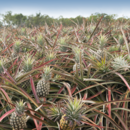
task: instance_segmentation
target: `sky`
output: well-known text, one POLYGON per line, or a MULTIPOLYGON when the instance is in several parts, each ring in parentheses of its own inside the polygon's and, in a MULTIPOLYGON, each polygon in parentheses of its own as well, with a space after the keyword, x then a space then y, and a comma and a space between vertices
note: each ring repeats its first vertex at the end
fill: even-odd
POLYGON ((21 13, 24 15, 35 15, 35 14, 40 12, 43 15, 49 15, 50 17, 57 18, 61 16, 62 16, 65 18, 75 17, 79 16, 88 17, 92 14, 97 13, 95 12, 102 13, 111 14, 115 14, 119 15, 116 17, 129 17, 130 19, 130 0, 0 0, 0 14, 6 14, 7 11, 12 11, 12 14, 17 14, 21 13))

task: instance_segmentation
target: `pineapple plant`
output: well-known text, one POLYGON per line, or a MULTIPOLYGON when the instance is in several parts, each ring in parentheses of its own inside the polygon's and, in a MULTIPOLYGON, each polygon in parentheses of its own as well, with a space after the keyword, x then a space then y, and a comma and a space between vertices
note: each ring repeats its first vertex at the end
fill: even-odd
POLYGON ((106 36, 107 35, 104 35, 100 34, 102 35, 98 36, 99 43, 99 47, 102 51, 103 50, 107 43, 108 39, 106 36))
POLYGON ((16 103, 15 111, 13 112, 10 118, 10 124, 14 130, 18 130, 22 129, 27 128, 26 121, 27 123, 26 115, 24 111, 25 111, 25 101, 24 103, 22 99, 21 101, 17 102, 16 103))
POLYGON ((17 56, 21 50, 21 41, 20 40, 16 40, 13 46, 13 51, 12 55, 13 57, 17 57, 17 56))
POLYGON ((96 26, 95 25, 91 25, 89 29, 89 31, 91 34, 94 30, 96 26))
POLYGON ((26 35, 26 28, 21 28, 21 29, 20 32, 21 30, 21 35, 26 35))
POLYGON ((118 37, 118 41, 120 45, 123 45, 124 43, 124 39, 122 35, 119 35, 118 37))
POLYGON ((37 40, 38 44, 43 47, 44 47, 44 40, 42 35, 40 35, 42 34, 38 35, 37 40))
MULTIPOLYGON (((45 59, 46 62, 56 58, 56 53, 55 52, 51 52, 51 51, 47 53, 46 56, 46 61, 45 59)), ((55 64, 55 61, 53 61, 51 62, 49 63, 53 65, 55 64)))
POLYGON ((122 69, 126 70, 129 69, 129 65, 127 61, 128 60, 124 60, 126 59, 121 55, 122 56, 115 56, 115 57, 112 63, 112 68, 116 70, 122 69))
MULTIPOLYGON (((34 61, 35 60, 30 57, 32 56, 27 55, 26 56, 23 61, 22 68, 22 69, 18 74, 16 77, 16 80, 23 75, 32 70, 34 61)), ((17 86, 22 87, 25 89, 27 89, 27 88, 30 84, 30 80, 28 79, 29 80, 25 80, 17 86)), ((27 79, 27 76, 23 77, 25 78, 26 77, 27 79)))
POLYGON ((63 115, 62 116, 60 122, 60 126, 61 130, 74 130, 77 124, 78 126, 84 118, 83 117, 84 113, 86 109, 86 108, 83 107, 84 104, 83 103, 81 99, 79 99, 76 97, 77 98, 72 99, 74 98, 68 98, 68 101, 66 101, 66 104, 64 108, 62 108, 63 115))
POLYGON ((59 48, 61 52, 66 52, 68 48, 67 46, 69 45, 66 43, 67 38, 66 40, 66 37, 63 37, 62 39, 62 36, 59 40, 59 45, 60 47, 59 48))
POLYGON ((49 81, 51 78, 51 71, 50 67, 46 66, 45 67, 43 70, 44 70, 44 73, 41 80, 38 81, 36 90, 39 97, 44 97, 49 94, 50 86, 50 82, 49 81))
POLYGON ((45 55, 44 49, 41 49, 37 50, 37 51, 35 55, 35 59, 37 60, 42 59, 45 55))
POLYGON ((75 64, 73 66, 73 70, 76 75, 76 73, 77 71, 75 70, 80 70, 79 73, 79 75, 81 70, 83 70, 84 66, 83 68, 82 60, 81 60, 83 57, 83 50, 81 48, 77 47, 73 47, 73 51, 75 58, 75 64))
POLYGON ((29 54, 27 54, 24 59, 23 64, 23 70, 24 72, 28 72, 32 70, 34 61, 35 60, 31 58, 33 57, 29 56, 29 54))

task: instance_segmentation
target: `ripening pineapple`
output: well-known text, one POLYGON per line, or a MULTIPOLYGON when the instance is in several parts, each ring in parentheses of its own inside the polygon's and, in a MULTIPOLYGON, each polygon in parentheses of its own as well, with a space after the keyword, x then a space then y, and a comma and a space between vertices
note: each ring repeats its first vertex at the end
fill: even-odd
POLYGON ((70 121, 70 124, 69 121, 65 119, 66 114, 64 114, 61 119, 60 122, 60 128, 63 130, 70 130, 74 129, 72 128, 76 126, 76 122, 75 121, 72 125, 70 121))
POLYGON ((77 124, 78 126, 84 118, 83 116, 86 109, 83 105, 83 103, 81 99, 73 98, 75 99, 69 98, 68 97, 68 101, 66 103, 64 108, 62 108, 63 114, 63 115, 60 121, 60 126, 61 130, 74 130, 77 124))
POLYGON ((37 83, 37 86, 36 91, 38 96, 40 97, 44 97, 49 94, 50 86, 50 85, 49 81, 46 81, 44 77, 37 83))
POLYGON ((49 81, 51 78, 51 72, 52 68, 51 70, 50 66, 45 66, 43 69, 44 73, 42 78, 37 84, 37 86, 36 90, 39 97, 43 97, 49 94, 50 86, 50 82, 49 81))
MULTIPOLYGON (((20 87, 24 88, 26 91, 27 89, 30 85, 30 80, 28 79, 29 80, 25 80, 19 84, 17 85, 20 87)), ((16 79, 17 80, 26 73, 22 70, 17 74, 16 79)), ((23 77, 26 78, 27 78, 27 76, 23 77)))
POLYGON ((24 104, 22 99, 20 102, 16 102, 16 106, 15 110, 12 114, 10 118, 10 123, 12 127, 14 130, 18 130, 22 129, 27 128, 26 121, 27 123, 26 114, 24 113, 25 107, 25 102, 24 104))

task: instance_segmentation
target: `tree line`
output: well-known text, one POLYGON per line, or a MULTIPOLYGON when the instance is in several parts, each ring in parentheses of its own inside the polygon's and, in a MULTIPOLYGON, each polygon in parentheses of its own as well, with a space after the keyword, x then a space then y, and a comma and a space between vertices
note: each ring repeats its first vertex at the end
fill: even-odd
POLYGON ((91 23, 92 22, 97 22, 100 17, 103 16, 102 22, 103 21, 105 23, 109 23, 115 21, 125 21, 129 19, 130 18, 124 18, 124 17, 116 19, 116 16, 118 15, 112 14, 114 15, 110 15, 103 13, 97 13, 91 15, 91 16, 84 18, 86 17, 78 16, 74 18, 64 18, 61 16, 58 18, 54 18, 47 15, 43 15, 40 13, 36 13, 36 15, 32 15, 26 16, 20 13, 21 14, 12 14, 12 12, 10 11, 6 12, 5 14, 1 14, 2 18, 2 20, 0 22, 0 26, 6 25, 11 26, 9 25, 14 26, 20 27, 18 26, 30 27, 37 26, 35 27, 40 26, 45 26, 43 25, 48 24, 50 27, 53 24, 62 23, 62 25, 67 27, 68 26, 73 26, 75 22, 76 23, 80 25, 83 23, 83 18, 87 20, 87 22, 91 23))

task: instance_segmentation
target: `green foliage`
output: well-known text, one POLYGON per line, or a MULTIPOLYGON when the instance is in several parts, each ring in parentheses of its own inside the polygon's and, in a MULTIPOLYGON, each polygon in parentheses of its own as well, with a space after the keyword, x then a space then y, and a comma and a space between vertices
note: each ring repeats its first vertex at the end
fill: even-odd
MULTIPOLYGON (((13 15, 11 11, 8 11, 6 14, 2 14, 3 18, 3 22, 4 20, 8 25, 23 26, 29 27, 36 26, 43 26, 47 23, 50 27, 52 24, 53 23, 58 23, 56 22, 61 23, 61 21, 63 25, 66 26, 74 26, 74 23, 76 23, 80 25, 82 24, 83 17, 82 16, 78 16, 74 18, 64 18, 61 16, 58 18, 54 18, 50 17, 47 15, 43 15, 40 13, 36 13, 36 15, 25 16, 22 14, 15 14, 13 15)), ((88 19, 88 23, 92 22, 90 21, 97 22, 100 17, 103 16, 103 19, 102 20, 106 23, 115 21, 115 19, 116 15, 114 14, 115 15, 110 15, 103 13, 99 14, 101 13, 97 13, 93 14, 89 17, 85 18, 88 19)), ((94 26, 92 28, 92 25, 90 29, 92 33, 93 28, 94 26)))

